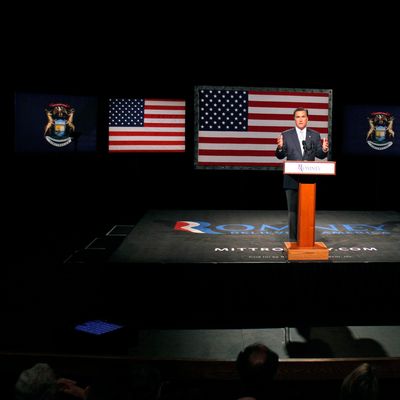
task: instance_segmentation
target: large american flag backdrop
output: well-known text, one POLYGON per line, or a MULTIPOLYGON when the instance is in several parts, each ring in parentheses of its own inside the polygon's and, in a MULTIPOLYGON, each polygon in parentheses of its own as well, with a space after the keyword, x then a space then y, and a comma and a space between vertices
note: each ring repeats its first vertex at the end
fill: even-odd
POLYGON ((186 104, 184 100, 164 99, 144 99, 122 98, 109 99, 109 152, 185 152, 185 118, 186 104))
POLYGON ((280 169, 284 160, 278 160, 275 156, 277 138, 283 131, 294 127, 293 111, 299 107, 307 108, 309 112, 309 119, 308 126, 321 134, 321 139, 329 137, 330 142, 332 95, 332 90, 318 89, 273 89, 257 88, 195 87, 195 104, 196 168, 223 169, 280 169))

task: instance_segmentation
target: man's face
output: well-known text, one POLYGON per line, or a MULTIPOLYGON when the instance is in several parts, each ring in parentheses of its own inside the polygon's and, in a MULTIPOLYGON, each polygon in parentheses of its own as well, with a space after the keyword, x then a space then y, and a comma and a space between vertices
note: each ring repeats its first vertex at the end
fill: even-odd
POLYGON ((298 128, 300 129, 304 129, 306 126, 308 122, 308 117, 306 112, 304 111, 297 111, 294 116, 295 123, 298 128))

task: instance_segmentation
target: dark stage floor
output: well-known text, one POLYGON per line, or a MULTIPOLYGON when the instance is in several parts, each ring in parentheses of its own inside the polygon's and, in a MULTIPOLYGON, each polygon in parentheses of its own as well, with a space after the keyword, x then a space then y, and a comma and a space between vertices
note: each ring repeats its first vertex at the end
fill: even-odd
POLYGON ((3 315, 8 341, 17 347, 51 337, 79 322, 91 319, 119 321, 139 332, 148 332, 153 335, 160 330, 211 330, 278 329, 290 326, 400 326, 400 318, 398 313, 400 276, 400 214, 396 212, 321 211, 317 213, 316 239, 326 243, 331 250, 330 262, 287 262, 282 253, 282 246, 287 236, 286 211, 234 210, 166 210, 148 212, 134 225, 109 226, 103 233, 89 239, 86 245, 65 257, 62 263, 33 264, 29 263, 10 265, 6 279, 2 283, 2 293, 7 296, 7 306, 3 315), (29 329, 31 340, 27 340, 25 333, 26 327, 35 327, 29 329))
MULTIPOLYGON (((156 210, 147 212, 109 259, 114 263, 287 263, 283 253, 283 242, 287 240, 287 213, 283 211, 245 210, 156 210)), ((400 262, 400 213, 387 211, 318 211, 316 218, 316 241, 324 242, 330 250, 330 262, 337 263, 400 262)))
POLYGON ((316 240, 324 242, 330 249, 329 262, 288 262, 283 255, 283 243, 287 237, 287 211, 243 210, 154 210, 148 212, 134 225, 117 225, 87 243, 85 247, 66 258, 62 268, 65 272, 63 278, 70 280, 73 286, 77 270, 82 290, 76 291, 79 304, 84 304, 90 315, 93 309, 102 309, 100 315, 124 317, 131 306, 135 305, 134 314, 139 326, 147 328, 202 328, 269 327, 303 323, 314 325, 400 324, 398 311, 400 276, 400 213, 391 211, 318 211, 316 219, 316 240))

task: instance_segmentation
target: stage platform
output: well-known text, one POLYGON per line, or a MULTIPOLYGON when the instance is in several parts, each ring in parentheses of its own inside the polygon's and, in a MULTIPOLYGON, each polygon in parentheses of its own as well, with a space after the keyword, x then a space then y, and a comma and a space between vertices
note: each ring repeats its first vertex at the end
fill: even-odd
MULTIPOLYGON (((280 210, 267 211, 263 210, 153 210, 146 213, 136 225, 108 260, 113 263, 248 263, 287 263, 283 250, 284 242, 288 240, 287 219, 287 212, 280 210)), ((400 213, 387 211, 318 211, 316 215, 315 241, 324 242, 330 251, 329 262, 334 263, 400 263, 400 213)))
POLYGON ((71 324, 87 319, 104 319, 126 321, 137 329, 205 329, 268 328, 305 325, 311 326, 400 325, 398 306, 400 302, 400 213, 392 211, 318 211, 316 219, 316 239, 325 243, 331 249, 330 260, 326 262, 288 262, 283 255, 283 243, 287 237, 287 213, 283 210, 152 210, 130 225, 111 225, 63 260, 61 264, 50 263, 37 265, 29 263, 10 267, 3 287, 8 299, 11 318, 24 309, 24 317, 38 308, 46 311, 52 298, 48 319, 53 320, 53 307, 71 324))
POLYGON ((117 313, 123 318, 130 304, 141 304, 133 310, 138 326, 150 328, 220 328, 285 326, 302 323, 313 325, 376 325, 399 324, 400 282, 400 213, 393 211, 318 211, 316 217, 316 240, 324 242, 330 250, 329 261, 288 262, 284 255, 283 244, 287 239, 287 211, 281 210, 150 210, 133 225, 114 225, 105 234, 92 240, 85 248, 66 259, 65 266, 69 274, 75 270, 86 283, 80 304, 101 303, 103 313, 113 316, 117 313), (96 288, 92 288, 90 282, 96 278, 96 288))

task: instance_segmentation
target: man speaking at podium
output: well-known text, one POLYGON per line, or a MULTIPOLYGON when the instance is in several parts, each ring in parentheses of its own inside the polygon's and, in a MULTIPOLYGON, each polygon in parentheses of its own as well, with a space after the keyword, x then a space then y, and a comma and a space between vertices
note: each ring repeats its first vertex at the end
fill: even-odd
MULTIPOLYGON (((282 132, 277 141, 276 157, 279 159, 284 159, 296 161, 314 161, 316 157, 323 160, 327 156, 329 149, 328 139, 324 139, 321 145, 320 134, 314 130, 307 128, 309 118, 307 109, 303 108, 296 108, 293 113, 295 124, 294 128, 282 132)), ((284 174, 283 187, 285 191, 286 195, 288 210, 288 215, 289 241, 297 242, 297 225, 298 203, 298 188, 301 175, 290 175, 284 174)))

